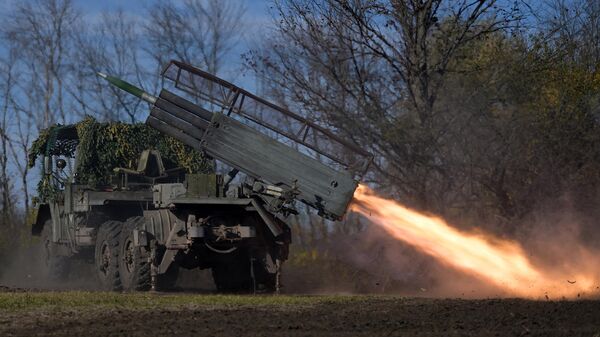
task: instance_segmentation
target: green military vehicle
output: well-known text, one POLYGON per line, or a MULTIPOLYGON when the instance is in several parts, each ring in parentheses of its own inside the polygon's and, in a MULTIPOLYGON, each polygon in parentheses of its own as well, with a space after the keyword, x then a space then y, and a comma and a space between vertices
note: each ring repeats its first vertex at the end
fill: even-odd
POLYGON ((184 63, 171 60, 162 73, 165 86, 156 98, 124 81, 104 74, 98 74, 115 86, 136 96, 152 105, 146 124, 98 123, 89 118, 75 125, 55 126, 45 131, 34 144, 30 156, 30 164, 41 163, 43 175, 39 187, 37 214, 31 233, 42 236, 43 249, 49 273, 55 277, 66 277, 69 264, 76 259, 93 263, 101 288, 108 290, 133 290, 166 289, 174 286, 180 268, 210 268, 218 291, 258 291, 271 292, 279 290, 282 263, 287 259, 291 235, 286 219, 296 212, 296 200, 317 210, 319 215, 332 220, 340 219, 346 211, 360 178, 367 170, 371 157, 368 153, 337 137, 325 128, 212 75, 184 63), (216 162, 225 174, 214 173, 216 162))

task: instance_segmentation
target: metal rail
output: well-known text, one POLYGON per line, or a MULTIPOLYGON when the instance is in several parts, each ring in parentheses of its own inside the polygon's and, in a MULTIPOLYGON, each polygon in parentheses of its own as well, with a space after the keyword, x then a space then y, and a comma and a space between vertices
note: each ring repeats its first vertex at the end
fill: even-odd
MULTIPOLYGON (((222 112, 228 115, 234 113, 246 120, 266 128, 339 164, 354 172, 358 177, 362 177, 365 173, 373 158, 371 154, 355 145, 337 136, 323 127, 303 117, 266 100, 214 75, 201 70, 188 64, 173 60, 162 71, 163 78, 172 81, 177 89, 184 91, 202 101, 218 106, 222 112), (264 108, 290 118, 299 123, 300 127, 296 132, 290 132, 252 113, 252 107, 249 102, 255 103, 254 109, 260 111, 264 108), (340 152, 350 157, 352 160, 342 158, 337 154, 340 152), (311 131, 315 138, 311 143, 307 138, 311 131)), ((278 116, 268 116, 275 120, 278 116)))

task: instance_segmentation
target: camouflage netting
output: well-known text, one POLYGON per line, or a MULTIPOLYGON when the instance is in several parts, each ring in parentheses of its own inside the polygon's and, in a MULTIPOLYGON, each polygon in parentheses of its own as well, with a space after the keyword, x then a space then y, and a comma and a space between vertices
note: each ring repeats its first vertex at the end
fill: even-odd
MULTIPOLYGON (((154 149, 160 151, 166 168, 183 167, 189 173, 209 173, 214 171, 213 161, 204 157, 201 153, 173 138, 165 135, 143 124, 129 124, 117 122, 107 123, 100 123, 91 117, 87 117, 79 123, 68 126, 55 125, 40 132, 39 137, 32 144, 29 154, 29 166, 34 167, 37 156, 46 155, 60 155, 68 157, 76 156, 77 170, 76 175, 78 184, 86 184, 93 188, 110 185, 114 168, 121 167, 133 169, 137 169, 137 162, 142 151, 148 149, 154 149), (77 152, 75 155, 75 147, 78 143, 77 152), (77 137, 78 140, 67 139, 77 137), (65 137, 70 132, 74 134, 65 137)), ((39 196, 43 199, 48 195, 49 182, 44 177, 38 187, 39 196)))

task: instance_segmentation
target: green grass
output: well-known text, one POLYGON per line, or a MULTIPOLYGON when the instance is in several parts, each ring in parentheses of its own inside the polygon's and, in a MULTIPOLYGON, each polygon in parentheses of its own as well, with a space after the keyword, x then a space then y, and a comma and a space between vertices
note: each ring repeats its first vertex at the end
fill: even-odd
POLYGON ((183 294, 128 293, 99 292, 71 291, 69 292, 39 292, 17 293, 0 293, 0 312, 38 309, 75 309, 79 308, 94 309, 145 309, 156 308, 173 309, 198 306, 218 308, 227 308, 243 306, 259 307, 264 306, 310 306, 322 304, 345 303, 358 303, 372 297, 364 296, 293 296, 285 295, 281 296, 225 295, 183 294))

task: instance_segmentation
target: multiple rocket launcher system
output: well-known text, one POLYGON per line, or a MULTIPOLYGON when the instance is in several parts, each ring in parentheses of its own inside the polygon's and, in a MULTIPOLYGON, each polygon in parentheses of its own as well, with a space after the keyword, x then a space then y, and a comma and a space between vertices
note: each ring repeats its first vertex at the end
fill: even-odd
POLYGON ((286 203, 298 200, 316 209, 321 216, 334 220, 340 219, 346 212, 360 178, 365 172, 372 159, 370 154, 333 134, 328 130, 300 116, 267 101, 215 76, 178 61, 171 61, 163 72, 163 78, 172 81, 177 89, 184 92, 196 102, 191 101, 163 88, 158 98, 121 79, 101 73, 97 74, 113 85, 151 104, 151 112, 146 122, 150 126, 232 167, 233 175, 240 170, 256 181, 254 187, 259 190, 267 188, 263 183, 267 183, 277 191, 276 195, 286 203))
POLYGON ((68 276, 68 266, 73 259, 89 260, 92 255, 100 286, 107 290, 131 290, 168 289, 174 286, 179 269, 211 269, 217 290, 226 291, 280 291, 281 264, 287 260, 291 241, 290 228, 285 222, 287 215, 297 213, 295 201, 300 201, 317 210, 320 216, 333 220, 342 219, 372 158, 370 154, 338 137, 323 127, 217 77, 181 62, 171 61, 162 73, 164 87, 156 97, 123 80, 101 73, 97 74, 113 85, 149 103, 152 109, 146 122, 149 126, 230 167, 228 175, 182 171, 180 167, 166 169, 158 149, 145 149, 140 156, 137 169, 114 166, 111 184, 93 187, 73 174, 64 179, 65 158, 74 158, 75 152, 94 155, 95 148, 77 148, 81 140, 74 125, 54 127, 42 147, 47 182, 52 191, 39 206, 31 234, 41 236, 49 274, 68 276), (231 183, 239 171, 246 174, 239 182, 231 183))

